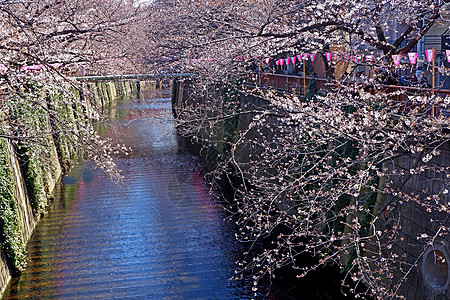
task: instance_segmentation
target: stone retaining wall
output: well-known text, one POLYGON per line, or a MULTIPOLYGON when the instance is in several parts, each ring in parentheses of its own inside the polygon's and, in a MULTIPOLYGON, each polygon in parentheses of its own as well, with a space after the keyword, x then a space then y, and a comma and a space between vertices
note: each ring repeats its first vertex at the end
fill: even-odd
MULTIPOLYGON (((10 232, 17 240, 18 247, 25 249, 28 241, 43 212, 34 209, 32 204, 35 200, 30 195, 39 195, 43 197, 44 206, 48 205, 55 187, 61 175, 66 168, 67 161, 64 159, 73 159, 76 155, 76 149, 66 141, 58 140, 58 135, 54 135, 46 139, 48 151, 51 158, 50 166, 38 163, 32 167, 39 169, 42 175, 39 179, 40 184, 38 190, 29 191, 28 171, 19 160, 16 147, 9 139, 0 138, 0 144, 5 146, 0 148, 0 157, 4 157, 0 181, 10 183, 11 193, 5 188, 0 191, 0 213, 3 224, 11 218, 10 228, 4 227, 4 230, 14 230, 10 232), (64 153, 69 157, 62 158, 60 153, 64 153)), ((154 86, 154 83, 129 81, 115 82, 91 82, 82 84, 83 88, 74 92, 75 97, 79 97, 86 103, 87 110, 81 112, 76 107, 70 108, 66 115, 70 118, 81 117, 88 121, 92 113, 92 107, 102 107, 108 105, 114 105, 120 97, 138 93, 141 87, 147 88, 154 86)), ((3 293, 13 273, 18 271, 14 264, 3 251, 0 251, 0 289, 3 293)), ((41 126, 49 126, 49 115, 46 119, 47 124, 41 126)), ((5 243, 6 236, 3 236, 1 242, 5 243)), ((9 96, 4 93, 1 97, 7 98, 9 96)), ((3 120, 2 126, 6 126, 7 122, 3 120)))

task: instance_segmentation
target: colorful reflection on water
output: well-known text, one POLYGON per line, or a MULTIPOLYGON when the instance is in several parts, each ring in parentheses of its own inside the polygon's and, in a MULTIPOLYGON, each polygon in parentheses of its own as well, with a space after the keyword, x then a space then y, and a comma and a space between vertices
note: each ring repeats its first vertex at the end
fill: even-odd
POLYGON ((5 294, 5 299, 44 299, 49 298, 72 299, 84 298, 125 299, 251 299, 250 287, 229 280, 233 273, 239 251, 234 241, 232 228, 224 219, 223 211, 211 195, 194 158, 178 150, 177 138, 171 117, 170 94, 166 91, 156 91, 145 99, 121 105, 112 109, 110 114, 121 117, 101 131, 135 149, 130 157, 117 157, 116 162, 123 171, 124 181, 118 185, 111 182, 89 162, 85 162, 63 179, 48 213, 37 227, 29 243, 29 261, 27 269, 20 278, 15 278, 5 294), (156 119, 142 118, 148 113, 159 115, 156 119))

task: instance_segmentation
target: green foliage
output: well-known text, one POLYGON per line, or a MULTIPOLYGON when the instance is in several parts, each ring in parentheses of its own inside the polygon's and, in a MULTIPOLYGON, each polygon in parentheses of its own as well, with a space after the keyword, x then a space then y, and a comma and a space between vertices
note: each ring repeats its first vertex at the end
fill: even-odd
POLYGON ((115 82, 116 92, 116 93, 118 96, 122 96, 125 95, 126 91, 125 82, 115 82))
POLYGON ((68 171, 72 163, 73 158, 76 153, 73 142, 76 140, 75 132, 78 131, 79 123, 84 123, 84 114, 81 105, 72 99, 79 99, 80 96, 78 90, 74 89, 70 89, 70 91, 65 93, 63 91, 57 90, 47 90, 48 98, 48 104, 54 113, 50 117, 50 123, 52 128, 53 136, 59 160, 60 163, 64 171, 68 171))
POLYGON ((51 155, 49 150, 53 144, 51 139, 48 116, 48 105, 43 87, 34 82, 27 82, 26 89, 14 93, 8 102, 12 122, 18 135, 29 136, 27 139, 22 139, 18 144, 18 148, 19 158, 24 175, 27 189, 31 202, 33 210, 37 216, 41 213, 46 205, 47 201, 47 197, 46 192, 48 188, 46 180, 46 174, 55 172, 54 166, 51 161, 51 155))
POLYGON ((13 170, 9 160, 6 140, 2 138, 0 141, 0 235, 1 239, 0 242, 2 251, 12 266, 15 271, 20 271, 24 269, 25 263, 25 250, 21 240, 21 231, 17 205, 14 196, 14 190, 16 183, 13 174, 13 170))
MULTIPOLYGON (((61 124, 75 124, 72 109, 72 105, 65 94, 69 94, 74 98, 74 93, 64 93, 64 88, 51 88, 34 81, 28 81, 10 91, 10 96, 4 104, 4 110, 7 116, 9 128, 5 134, 10 134, 21 137, 17 140, 13 140, 16 146, 21 169, 33 211, 36 217, 44 212, 50 190, 48 178, 55 175, 59 161, 55 161, 56 154, 50 150, 55 143, 62 160, 68 161, 71 156, 69 136, 61 124)), ((7 260, 15 272, 23 270, 25 263, 25 250, 22 241, 22 234, 20 226, 20 218, 14 193, 14 189, 16 184, 13 170, 9 162, 6 140, 0 140, 0 216, 1 248, 7 260)))
POLYGON ((25 181, 26 186, 33 210, 36 216, 43 213, 47 203, 47 196, 45 192, 46 186, 44 179, 46 175, 43 170, 42 161, 36 157, 31 149, 29 149, 22 145, 19 145, 19 157, 22 164, 22 169, 24 173, 25 181))
MULTIPOLYGON (((101 82, 97 82, 93 84, 93 88, 95 88, 96 94, 96 95, 98 98, 98 100, 96 102, 97 104, 102 106, 106 104, 107 102, 107 92, 106 92, 104 84, 101 82)), ((92 87, 91 90, 93 90, 92 87)))
POLYGON ((104 105, 107 105, 111 103, 112 95, 111 96, 111 91, 108 84, 109 83, 103 82, 101 84, 104 97, 104 105))

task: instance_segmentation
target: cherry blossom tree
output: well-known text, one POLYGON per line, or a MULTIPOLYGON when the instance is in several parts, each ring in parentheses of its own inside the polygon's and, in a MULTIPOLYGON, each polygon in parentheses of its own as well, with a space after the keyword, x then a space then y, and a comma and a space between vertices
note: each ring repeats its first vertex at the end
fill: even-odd
POLYGON ((156 19, 159 14, 159 22, 154 22, 148 29, 151 37, 160 51, 151 50, 157 60, 165 59, 170 62, 181 60, 180 68, 193 69, 203 69, 209 72, 221 70, 224 75, 228 70, 227 66, 238 57, 253 58, 273 57, 283 53, 296 52, 325 51, 331 46, 339 46, 346 49, 347 53, 354 54, 360 49, 378 49, 388 58, 393 54, 405 54, 413 49, 418 42, 439 19, 441 1, 401 1, 391 2, 369 1, 284 1, 269 0, 265 1, 162 1, 156 3, 153 7, 156 19))
MULTIPOLYGON (((448 178, 438 179, 448 171, 448 165, 439 162, 439 157, 449 143, 447 101, 426 91, 410 93, 400 88, 390 89, 369 72, 357 81, 352 79, 355 69, 366 62, 348 59, 357 55, 374 54, 375 58, 369 70, 381 70, 393 78, 397 69, 393 66, 392 55, 407 54, 440 18, 442 1, 275 1, 184 1, 157 2, 151 8, 159 21, 149 25, 148 32, 154 45, 147 61, 165 70, 177 69, 198 73, 184 97, 190 97, 176 108, 179 132, 218 153, 218 166, 211 174, 213 179, 228 178, 235 189, 233 207, 239 228, 237 238, 254 246, 271 235, 271 242, 262 249, 253 249, 239 264, 241 270, 251 270, 257 291, 257 281, 266 275, 275 276, 280 266, 291 265, 301 277, 325 265, 339 265, 346 277, 342 283, 354 294, 385 299, 402 298, 403 287, 429 246, 448 240, 449 221, 448 178), (339 48, 338 61, 330 64, 328 75, 340 63, 345 63, 343 76, 328 76, 326 88, 311 91, 306 97, 290 90, 283 92, 259 85, 256 70, 261 70, 263 58, 285 58, 302 52, 323 54, 339 48), (398 250, 399 246, 408 247, 402 227, 407 225, 401 211, 402 204, 421 208, 434 216, 427 224, 427 233, 418 232, 414 239, 419 253, 413 258, 398 250), (411 183, 421 178, 432 188, 412 192, 411 183), (304 254, 313 257, 309 263, 304 263, 304 254), (149 34, 157 31, 157 37, 149 34)), ((265 67, 269 72, 276 71, 273 64, 265 67)))
POLYGON ((130 55, 129 47, 134 41, 139 23, 145 16, 139 6, 135 6, 129 1, 56 1, 1 1, 0 6, 2 17, 2 36, 1 41, 2 63, 7 66, 19 66, 41 64, 45 63, 50 64, 57 63, 76 70, 80 65, 94 73, 109 73, 113 67, 122 69, 130 63, 123 59, 130 55), (107 60, 108 64, 98 65, 94 64, 107 60), (103 69, 109 64, 109 69, 103 69))
POLYGON ((113 176, 117 177, 109 154, 115 150, 94 132, 91 122, 83 117, 89 116, 95 119, 101 118, 98 108, 79 94, 87 94, 78 83, 70 79, 69 76, 88 74, 111 74, 129 72, 136 73, 139 69, 140 56, 136 52, 135 41, 140 37, 140 29, 147 15, 140 6, 131 1, 113 0, 78 1, 43 0, 31 1, 2 0, 0 6, 0 85, 3 91, 1 113, 8 126, 4 126, 1 135, 10 139, 25 149, 33 149, 34 157, 46 158, 48 137, 58 135, 75 149, 85 149, 88 156, 94 159, 113 176), (74 116, 71 110, 76 110, 74 116))

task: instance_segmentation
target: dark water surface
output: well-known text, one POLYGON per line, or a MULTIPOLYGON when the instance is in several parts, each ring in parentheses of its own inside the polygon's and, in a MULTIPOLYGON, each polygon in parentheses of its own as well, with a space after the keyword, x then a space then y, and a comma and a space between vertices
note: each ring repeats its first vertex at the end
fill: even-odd
POLYGON ((86 162, 64 178, 46 215, 38 225, 28 245, 29 264, 26 270, 19 279, 15 279, 5 294, 5 299, 92 299, 246 299, 251 298, 250 286, 229 280, 233 273, 239 251, 233 237, 233 232, 215 198, 211 196, 195 159, 189 155, 178 150, 177 139, 171 119, 170 94, 166 91, 156 91, 144 100, 123 104, 111 110, 111 114, 120 118, 104 129, 103 133, 119 140, 134 149, 130 156, 116 158, 116 162, 123 171, 124 181, 119 186, 113 183, 90 163, 86 162), (145 113, 157 114, 160 118, 149 120, 138 118, 145 113))

